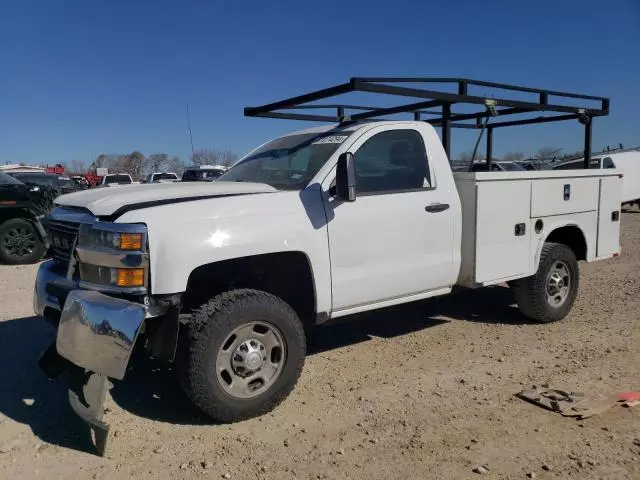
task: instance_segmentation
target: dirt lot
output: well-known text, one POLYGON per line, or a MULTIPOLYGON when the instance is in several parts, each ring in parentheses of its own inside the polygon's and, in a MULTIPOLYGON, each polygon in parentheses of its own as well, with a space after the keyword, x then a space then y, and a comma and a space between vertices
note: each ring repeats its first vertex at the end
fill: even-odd
POLYGON ((54 330, 32 315, 31 298, 35 266, 0 267, 0 453, 0 478, 97 478, 101 479, 146 478, 317 479, 476 478, 473 468, 486 464, 489 478, 565 478, 640 479, 640 408, 620 408, 582 422, 565 418, 514 398, 513 394, 530 385, 549 382, 558 387, 593 393, 640 390, 640 358, 636 351, 640 341, 640 212, 623 214, 623 257, 583 266, 579 299, 570 317, 555 325, 535 325, 524 322, 514 307, 510 291, 499 286, 376 313, 351 323, 319 328, 310 341, 310 354, 298 387, 287 401, 270 415, 234 425, 209 425, 185 400, 165 365, 137 362, 126 383, 116 383, 107 402, 106 418, 114 431, 106 459, 92 455, 84 425, 69 411, 64 381, 47 382, 36 365, 37 356, 53 337, 54 330))

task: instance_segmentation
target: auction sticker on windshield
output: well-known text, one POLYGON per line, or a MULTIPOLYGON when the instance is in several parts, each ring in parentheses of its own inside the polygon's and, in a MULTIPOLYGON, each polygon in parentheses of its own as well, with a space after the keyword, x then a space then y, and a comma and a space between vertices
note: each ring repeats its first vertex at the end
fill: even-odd
POLYGON ((327 136, 313 142, 314 145, 319 144, 339 144, 341 143, 349 137, 347 136, 327 136))

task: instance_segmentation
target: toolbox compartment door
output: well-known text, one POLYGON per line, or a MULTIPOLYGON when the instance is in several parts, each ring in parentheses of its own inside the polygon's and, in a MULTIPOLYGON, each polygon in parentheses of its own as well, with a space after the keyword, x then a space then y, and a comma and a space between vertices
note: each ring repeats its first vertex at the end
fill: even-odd
POLYGON ((620 247, 621 195, 622 190, 621 185, 622 178, 616 176, 599 178, 599 204, 596 257, 600 258, 613 256, 615 254, 619 253, 620 247))
POLYGON ((533 218, 584 212, 597 210, 598 206, 599 184, 597 177, 568 177, 566 178, 549 178, 532 182, 531 203, 531 217, 533 218))

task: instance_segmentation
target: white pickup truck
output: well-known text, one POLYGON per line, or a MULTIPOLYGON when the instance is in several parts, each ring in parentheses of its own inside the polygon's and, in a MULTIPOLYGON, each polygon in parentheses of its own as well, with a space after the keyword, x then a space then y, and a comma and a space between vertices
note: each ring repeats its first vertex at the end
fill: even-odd
POLYGON ((190 399, 209 417, 226 423, 269 412, 287 396, 298 380, 306 354, 305 328, 347 315, 450 293, 456 287, 472 288, 509 282, 523 314, 539 323, 560 320, 568 314, 578 293, 579 262, 611 258, 619 254, 620 174, 615 170, 488 172, 452 173, 445 149, 433 126, 423 121, 353 121, 295 132, 270 141, 244 156, 215 182, 133 186, 124 190, 98 189, 63 195, 45 224, 53 242, 52 259, 42 264, 37 274, 34 304, 36 313, 59 324, 56 341, 44 354, 40 364, 51 377, 66 367, 81 381, 71 387, 71 404, 95 429, 107 430, 101 419, 107 378, 124 379, 133 346, 144 348, 153 357, 176 360, 180 380, 190 399))
POLYGON ((103 176, 98 186, 101 187, 108 187, 120 185, 129 185, 133 183, 133 180, 129 174, 117 173, 119 174, 107 174, 103 176))

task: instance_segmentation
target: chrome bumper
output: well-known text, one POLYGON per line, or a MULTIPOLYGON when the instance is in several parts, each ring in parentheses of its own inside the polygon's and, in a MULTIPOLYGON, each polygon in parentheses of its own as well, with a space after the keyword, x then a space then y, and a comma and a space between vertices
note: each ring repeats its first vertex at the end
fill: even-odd
POLYGON ((40 266, 36 278, 33 303, 35 314, 49 317, 51 308, 60 314, 56 342, 48 347, 40 357, 39 364, 47 376, 52 378, 67 370, 68 374, 70 406, 94 431, 95 445, 99 455, 104 456, 110 427, 103 420, 103 405, 108 387, 107 377, 122 380, 124 376, 137 338, 147 315, 147 307, 141 304, 109 296, 96 291, 79 289, 77 282, 71 281, 55 269, 55 261, 47 261, 40 266))
POLYGON ((136 340, 145 319, 146 309, 143 305, 108 296, 98 292, 85 290, 71 290, 68 295, 61 316, 57 334, 56 347, 59 354, 73 363, 87 370, 120 380, 124 378, 127 366, 136 340))
POLYGON ((111 297, 95 291, 78 289, 77 284, 68 280, 54 269, 54 261, 47 261, 42 264, 37 273, 34 291, 34 310, 36 314, 44 316, 47 307, 61 312, 56 341, 56 352, 74 364, 89 371, 119 380, 123 379, 136 340, 147 315, 147 309, 144 305, 117 298, 111 297), (60 290, 60 294, 56 296, 56 290, 60 290))
MULTIPOLYGON (((65 276, 55 270, 55 260, 49 260, 42 263, 38 269, 34 288, 33 307, 36 315, 45 316, 45 309, 49 307, 60 312, 63 306, 60 303, 57 297, 47 292, 47 285, 57 283, 74 283, 67 280, 65 276)), ((77 288, 77 284, 73 285, 77 288)))

